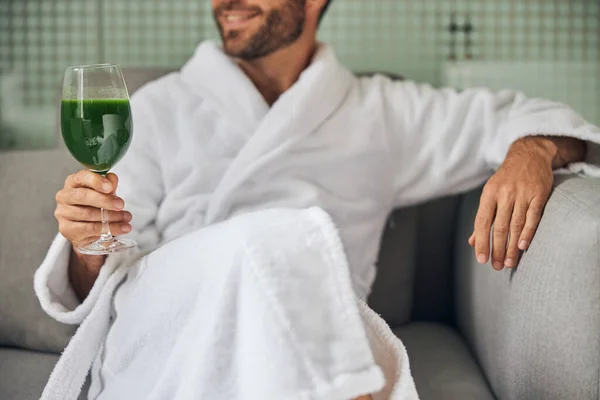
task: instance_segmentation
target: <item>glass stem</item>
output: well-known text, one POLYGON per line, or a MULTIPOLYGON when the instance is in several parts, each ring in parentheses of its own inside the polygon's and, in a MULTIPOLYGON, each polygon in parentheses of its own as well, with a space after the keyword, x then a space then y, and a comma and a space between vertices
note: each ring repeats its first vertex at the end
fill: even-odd
POLYGON ((100 241, 105 242, 112 241, 113 239, 110 229, 108 217, 108 211, 102 208, 101 211, 102 229, 100 239, 100 241))

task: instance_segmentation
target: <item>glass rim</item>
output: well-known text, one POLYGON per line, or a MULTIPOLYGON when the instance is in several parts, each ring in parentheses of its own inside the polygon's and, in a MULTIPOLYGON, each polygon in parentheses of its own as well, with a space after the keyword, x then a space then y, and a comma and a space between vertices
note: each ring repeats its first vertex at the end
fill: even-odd
POLYGON ((119 68, 121 67, 117 64, 109 63, 104 63, 100 64, 91 64, 73 65, 66 68, 67 71, 71 70, 90 69, 104 69, 115 68, 119 68))

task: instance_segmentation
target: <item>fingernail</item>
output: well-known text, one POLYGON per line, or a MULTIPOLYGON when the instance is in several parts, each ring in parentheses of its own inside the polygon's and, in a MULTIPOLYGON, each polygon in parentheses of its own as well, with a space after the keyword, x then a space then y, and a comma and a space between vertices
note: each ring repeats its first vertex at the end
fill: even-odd
POLYGON ((131 230, 131 226, 128 224, 124 224, 122 227, 122 231, 125 232, 130 232, 131 230))
POLYGON ((484 254, 480 254, 477 256, 477 260, 480 264, 484 264, 487 260, 485 259, 487 259, 485 255, 484 254))
POLYGON ((509 268, 511 268, 515 266, 514 260, 510 258, 509 258, 505 260, 505 266, 509 268))
POLYGON ((112 188, 112 185, 108 182, 104 182, 102 185, 102 187, 103 191, 108 192, 110 192, 112 188))
POLYGON ((519 247, 521 250, 525 250, 527 247, 527 242, 524 240, 522 240, 521 242, 520 240, 519 247))
POLYGON ((132 214, 129 212, 125 212, 124 217, 124 219, 126 222, 130 222, 132 219, 132 214))
POLYGON ((503 264, 500 262, 497 261, 493 262, 493 268, 497 270, 501 270, 503 268, 503 264))
POLYGON ((118 200, 114 200, 113 203, 116 209, 122 209, 124 207, 124 203, 123 200, 117 199, 118 200))

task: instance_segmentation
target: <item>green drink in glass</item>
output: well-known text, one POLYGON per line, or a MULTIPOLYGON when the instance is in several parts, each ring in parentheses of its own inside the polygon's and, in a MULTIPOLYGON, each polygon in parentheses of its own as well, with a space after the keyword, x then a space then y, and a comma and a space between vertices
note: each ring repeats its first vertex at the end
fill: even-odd
MULTIPOLYGON (((75 159, 88 169, 105 176, 125 154, 131 141, 133 131, 128 93, 120 67, 112 64, 101 64, 99 65, 73 66, 68 68, 65 73, 61 106, 61 131, 66 146, 75 159)), ((135 246, 135 242, 128 239, 115 239, 110 232, 107 210, 102 209, 102 231, 100 239, 77 248, 80 253, 92 255, 102 255, 123 251, 135 246)))
POLYGON ((76 159, 87 168, 98 173, 105 174, 120 160, 127 150, 130 142, 131 133, 130 106, 128 100, 110 99, 68 100, 63 99, 61 107, 61 122, 63 138, 67 147, 76 159))

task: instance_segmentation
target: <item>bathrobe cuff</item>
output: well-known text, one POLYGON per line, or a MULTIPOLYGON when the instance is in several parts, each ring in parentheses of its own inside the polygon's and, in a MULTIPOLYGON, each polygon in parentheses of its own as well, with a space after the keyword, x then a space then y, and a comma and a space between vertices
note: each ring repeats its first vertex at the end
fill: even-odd
POLYGON ((571 163, 566 166, 566 167, 556 171, 557 173, 564 174, 578 174, 595 178, 600 178, 600 144, 589 140, 585 140, 587 144, 587 152, 584 161, 571 163))
POLYGON ((105 268, 101 269, 100 274, 88 296, 83 303, 79 301, 69 280, 68 269, 72 248, 70 242, 59 233, 55 238, 43 262, 36 272, 34 279, 34 289, 43 310, 50 316, 60 322, 67 324, 80 324, 90 312, 102 288, 109 276, 105 268))
POLYGON ((569 112, 565 112, 566 115, 561 115, 561 121, 547 119, 535 118, 526 122, 517 119, 507 124, 503 129, 502 135, 497 135, 500 137, 507 136, 513 139, 509 142, 504 142, 504 147, 502 144, 498 144, 499 151, 496 157, 493 157, 492 162, 494 168, 499 167, 502 162, 512 143, 520 138, 529 136, 570 137, 585 141, 587 144, 587 153, 584 161, 571 163, 564 167, 555 171, 558 174, 579 174, 590 177, 596 178, 600 178, 600 138, 598 128, 586 122, 580 117, 574 113, 569 112))

